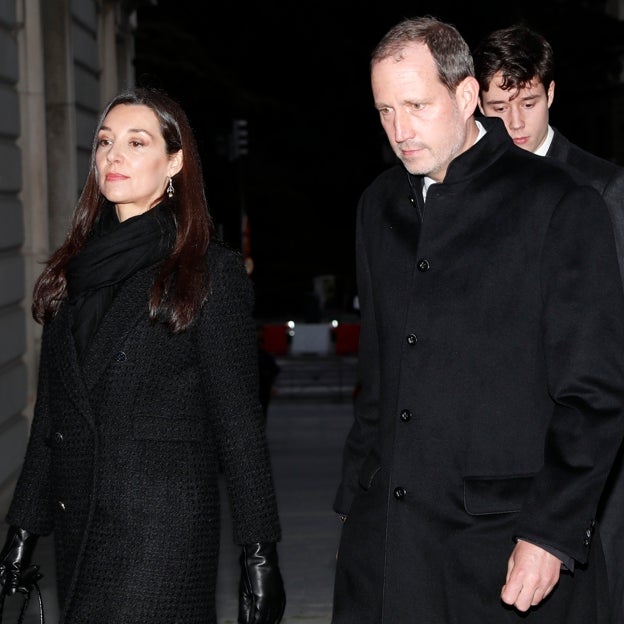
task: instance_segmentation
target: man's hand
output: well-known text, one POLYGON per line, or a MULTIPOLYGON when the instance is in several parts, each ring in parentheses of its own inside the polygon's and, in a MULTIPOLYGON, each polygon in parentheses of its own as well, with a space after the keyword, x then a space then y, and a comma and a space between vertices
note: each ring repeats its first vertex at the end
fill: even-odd
POLYGON ((509 559, 506 582, 502 589, 501 598, 506 604, 513 606, 521 612, 525 612, 532 606, 538 605, 544 598, 550 594, 558 582, 560 574, 561 564, 560 560, 540 547, 519 539, 509 559))

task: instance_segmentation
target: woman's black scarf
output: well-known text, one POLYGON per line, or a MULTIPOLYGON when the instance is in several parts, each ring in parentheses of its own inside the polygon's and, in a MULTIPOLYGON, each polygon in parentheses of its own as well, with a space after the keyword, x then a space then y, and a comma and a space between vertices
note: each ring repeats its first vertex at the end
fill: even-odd
POLYGON ((126 280, 140 270, 164 259, 169 253, 175 237, 175 224, 170 209, 161 204, 144 213, 119 223, 114 205, 107 202, 103 205, 101 216, 94 227, 93 233, 83 248, 69 263, 67 269, 68 300, 73 312, 73 333, 79 358, 83 354, 112 301, 118 287, 126 280))

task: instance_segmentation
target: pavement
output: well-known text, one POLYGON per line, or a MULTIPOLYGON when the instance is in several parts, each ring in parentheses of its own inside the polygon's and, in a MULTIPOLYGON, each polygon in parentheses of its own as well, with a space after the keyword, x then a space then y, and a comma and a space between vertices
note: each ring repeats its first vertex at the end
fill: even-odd
MULTIPOLYGON (((267 435, 271 454, 283 536, 278 546, 280 565, 286 588, 287 602, 282 624, 330 624, 335 561, 340 533, 340 522, 331 507, 339 478, 343 443, 352 419, 352 400, 355 383, 355 358, 350 356, 305 356, 277 357, 281 369, 268 410, 267 435)), ((217 589, 218 624, 236 624, 238 607, 239 549, 233 542, 229 510, 222 486, 222 527, 217 589)), ((46 624, 58 624, 58 610, 54 586, 54 559, 51 536, 40 540, 34 559, 45 575, 40 584, 46 611, 46 624)), ((17 622, 19 601, 11 597, 5 604, 5 624, 17 622)), ((32 607, 37 605, 33 599, 23 624, 35 624, 39 622, 32 607)))

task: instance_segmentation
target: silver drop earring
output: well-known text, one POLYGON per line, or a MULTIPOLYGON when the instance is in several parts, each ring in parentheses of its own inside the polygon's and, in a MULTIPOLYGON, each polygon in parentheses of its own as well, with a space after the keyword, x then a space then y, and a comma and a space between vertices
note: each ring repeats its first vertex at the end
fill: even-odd
POLYGON ((172 178, 170 176, 169 181, 166 191, 169 198, 173 197, 175 190, 174 192, 174 187, 172 182, 172 178))

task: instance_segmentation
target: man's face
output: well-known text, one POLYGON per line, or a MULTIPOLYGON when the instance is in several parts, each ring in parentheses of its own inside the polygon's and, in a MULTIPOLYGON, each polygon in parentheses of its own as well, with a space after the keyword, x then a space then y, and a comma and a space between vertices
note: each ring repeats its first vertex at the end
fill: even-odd
POLYGON ((479 106, 482 113, 487 116, 499 117, 503 120, 507 130, 516 145, 534 153, 543 142, 547 135, 549 119, 549 110, 554 97, 554 82, 551 82, 547 91, 542 83, 535 79, 525 88, 505 90, 501 89, 502 77, 500 71, 490 80, 489 89, 480 93, 479 106))
POLYGON ((404 48, 401 60, 387 58, 374 64, 371 75, 372 90, 376 109, 393 150, 409 172, 415 174, 427 175, 439 182, 443 181, 449 164, 453 158, 470 147, 476 138, 477 129, 471 118, 477 105, 478 85, 473 77, 466 78, 452 94, 439 79, 437 69, 431 53, 425 45, 414 43, 404 48))

